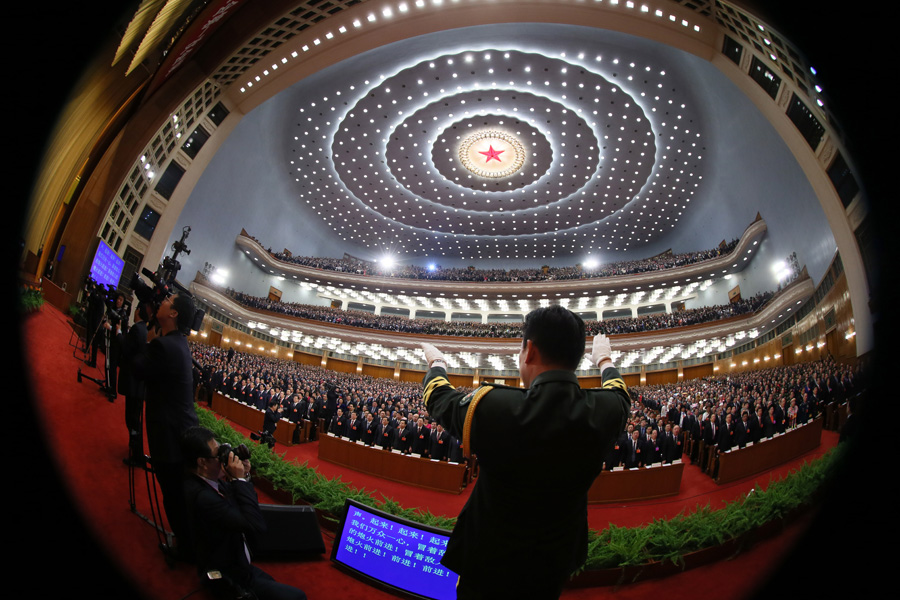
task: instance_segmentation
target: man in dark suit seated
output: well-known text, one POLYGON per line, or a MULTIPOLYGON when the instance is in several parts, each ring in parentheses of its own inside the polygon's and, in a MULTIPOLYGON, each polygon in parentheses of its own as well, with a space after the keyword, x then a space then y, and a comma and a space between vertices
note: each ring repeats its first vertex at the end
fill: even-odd
POLYGON ((260 600, 305 600, 307 595, 301 590, 278 582, 250 562, 251 552, 257 536, 266 531, 266 525, 253 484, 249 482, 250 460, 242 460, 233 451, 219 458, 219 445, 211 431, 200 426, 187 429, 182 439, 182 452, 186 469, 190 472, 183 483, 188 510, 188 520, 194 536, 199 577, 219 599, 246 598, 250 591, 260 600))

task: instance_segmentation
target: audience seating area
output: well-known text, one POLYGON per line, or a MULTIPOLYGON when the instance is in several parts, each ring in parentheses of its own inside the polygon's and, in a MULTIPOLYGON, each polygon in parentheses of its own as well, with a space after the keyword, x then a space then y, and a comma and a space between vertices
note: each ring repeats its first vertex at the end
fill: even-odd
MULTIPOLYGON (((588 496, 591 503, 620 502, 678 494, 683 468, 699 468, 722 484, 775 467, 818 446, 823 427, 838 429, 846 417, 846 400, 866 389, 862 373, 827 358, 819 361, 663 385, 631 387, 632 405, 627 428, 606 459, 606 469, 588 496), (642 451, 636 464, 630 461, 625 449, 635 430, 642 451), (674 450, 666 447, 670 440, 678 440, 674 450), (614 477, 616 485, 605 484, 614 477)), ((338 372, 319 367, 192 343, 192 351, 202 370, 197 374, 202 382, 201 396, 219 413, 255 432, 264 429, 265 411, 274 398, 281 410, 274 436, 277 443, 286 445, 318 440, 319 458, 392 480, 457 494, 477 473, 477 459, 471 463, 458 453, 436 455, 426 446, 415 449, 397 442, 408 424, 422 420, 428 439, 437 433, 423 404, 420 384, 338 372), (354 437, 343 423, 354 413, 364 429, 354 437), (383 439, 365 433, 366 423, 382 423, 386 426, 378 430, 383 439)), ((446 446, 458 449, 459 441, 448 437, 446 446)))

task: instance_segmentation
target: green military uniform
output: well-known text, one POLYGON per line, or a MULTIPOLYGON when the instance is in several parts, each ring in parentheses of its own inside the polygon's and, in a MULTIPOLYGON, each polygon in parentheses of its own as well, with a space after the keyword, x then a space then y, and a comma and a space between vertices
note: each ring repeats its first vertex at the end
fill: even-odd
POLYGON ((460 597, 507 597, 540 598, 557 596, 566 577, 585 562, 587 550, 587 491, 602 469, 603 460, 624 428, 630 402, 626 387, 615 367, 604 370, 602 389, 583 390, 572 371, 548 371, 536 376, 529 390, 500 386, 484 386, 468 396, 452 388, 442 367, 433 367, 426 373, 424 399, 430 415, 456 436, 478 457, 480 472, 474 491, 460 514, 441 563, 460 575, 460 597))

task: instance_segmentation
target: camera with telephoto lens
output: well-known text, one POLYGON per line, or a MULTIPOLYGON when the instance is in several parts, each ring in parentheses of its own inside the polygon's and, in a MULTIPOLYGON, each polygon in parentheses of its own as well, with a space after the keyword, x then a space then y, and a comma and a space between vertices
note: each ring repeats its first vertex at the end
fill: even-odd
POLYGON ((126 322, 131 307, 126 296, 111 284, 101 284, 88 275, 85 282, 84 291, 89 306, 93 306, 95 310, 101 313, 109 322, 113 329, 119 324, 126 322), (117 306, 117 300, 120 295, 123 299, 123 306, 117 306), (101 304, 104 309, 99 309, 101 304))
MULTIPOLYGON (((135 272, 129 285, 140 302, 150 306, 150 314, 155 315, 161 304, 170 294, 170 287, 164 279, 148 269, 143 267, 141 273, 149 278, 153 285, 149 285, 135 272)), ((150 326, 154 326, 155 316, 151 321, 150 326)))
MULTIPOLYGON (((190 295, 189 291, 176 281, 176 276, 181 267, 180 262, 176 259, 180 253, 191 254, 185 241, 192 230, 188 225, 183 230, 181 239, 173 243, 174 254, 170 257, 165 257, 157 272, 151 271, 145 267, 140 272, 151 280, 152 286, 143 281, 136 271, 129 285, 140 302, 149 306, 152 317, 148 323, 148 327, 154 328, 158 326, 155 315, 165 299, 173 294, 183 294, 190 295)), ((193 322, 190 326, 190 330, 199 331, 206 312, 200 310, 195 310, 193 322)))
POLYGON ((224 443, 218 446, 218 459, 223 465, 227 465, 229 460, 229 456, 233 451, 241 461, 249 460, 251 455, 249 448, 243 443, 233 449, 229 443, 224 443))

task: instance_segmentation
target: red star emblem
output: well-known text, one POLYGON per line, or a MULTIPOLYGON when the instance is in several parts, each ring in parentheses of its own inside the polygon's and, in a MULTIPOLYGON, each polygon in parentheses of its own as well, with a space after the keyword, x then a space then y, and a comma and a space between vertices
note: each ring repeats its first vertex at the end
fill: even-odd
POLYGON ((491 144, 488 151, 479 151, 479 153, 486 156, 486 163, 493 159, 494 159, 500 162, 499 154, 505 152, 505 150, 494 150, 491 144))

